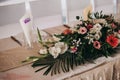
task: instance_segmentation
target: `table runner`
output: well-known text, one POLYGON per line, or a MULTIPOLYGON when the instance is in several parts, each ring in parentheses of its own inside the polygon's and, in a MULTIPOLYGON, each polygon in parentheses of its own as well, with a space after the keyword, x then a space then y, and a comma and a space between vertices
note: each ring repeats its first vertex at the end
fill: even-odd
MULTIPOLYGON (((112 80, 112 79, 113 75, 115 78, 113 80, 118 80, 116 79, 115 79, 118 74, 115 72, 120 71, 120 69, 118 67, 120 64, 119 65, 120 57, 120 56, 117 55, 116 57, 118 57, 118 60, 113 61, 105 63, 106 64, 100 65, 105 62, 107 62, 105 61, 110 59, 106 58, 102 59, 100 57, 100 60, 95 63, 97 64, 93 64, 93 65, 95 65, 90 67, 91 63, 90 65, 88 64, 82 66, 82 65, 77 67, 75 70, 66 74, 66 73, 54 76, 50 78, 47 79, 54 80, 62 80, 60 79, 71 80, 98 80, 102 79, 103 80, 112 80), (113 72, 117 74, 112 74, 113 72), (71 72, 71 76, 70 74, 71 72)), ((9 38, 7 38, 5 39, 0 40, 0 49, 1 47, 0 56, 0 70, 2 71, 9 70, 9 71, 5 71, 7 72, 11 71, 14 72, 14 71, 8 69, 10 69, 15 68, 21 66, 26 65, 24 64, 19 63, 27 57, 33 55, 38 55, 38 53, 37 53, 40 47, 36 44, 35 45, 37 46, 33 48, 35 49, 29 50, 28 50, 23 47, 21 47, 16 43, 9 38), (9 45, 6 47, 6 46, 8 43, 9 45), (14 46, 9 46, 12 44, 14 46), (9 41, 11 42, 6 42, 9 41), (3 48, 4 46, 5 48, 3 48)), ((43 31, 45 31, 50 34, 59 33, 66 27, 58 27, 60 28, 47 29, 43 31)), ((45 75, 45 79, 37 79, 40 80, 46 80, 47 78, 45 75)), ((28 64, 27 62, 26 64, 28 64)), ((35 78, 34 80, 36 80, 35 78)))
POLYGON ((2 51, 0 53, 0 71, 5 71, 13 68, 27 64, 29 63, 22 63, 20 62, 26 59, 26 57, 33 56, 37 56, 38 55, 39 47, 36 47, 36 43, 34 47, 36 48, 30 49, 29 50, 23 47, 19 47, 8 50, 2 51))
MULTIPOLYGON (((29 64, 27 63, 22 63, 20 62, 26 59, 26 57, 33 56, 37 56, 39 55, 38 52, 40 48, 40 44, 38 43, 34 43, 34 45, 33 49, 27 49, 24 47, 19 45, 14 41, 10 38, 6 38, 4 39, 0 39, 0 71, 4 71, 14 68, 25 65, 25 64, 29 64)), ((59 33, 60 33, 66 28, 62 26, 56 26, 58 27, 54 27, 49 29, 43 30, 46 32, 50 34, 59 33)), ((18 37, 20 37, 18 38, 22 37, 19 33, 18 35, 15 36, 18 37)), ((29 63, 31 63, 30 61, 29 63)))

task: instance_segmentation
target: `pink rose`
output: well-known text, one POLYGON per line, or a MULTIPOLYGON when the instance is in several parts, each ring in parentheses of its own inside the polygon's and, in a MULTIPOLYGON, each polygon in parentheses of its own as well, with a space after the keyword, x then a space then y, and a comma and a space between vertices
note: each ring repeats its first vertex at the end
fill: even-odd
POLYGON ((88 30, 84 27, 80 27, 79 31, 78 32, 78 33, 83 34, 85 34, 87 31, 88 30))
POLYGON ((120 30, 118 30, 119 35, 120 34, 120 30))
POLYGON ((93 45, 96 49, 100 49, 101 47, 101 45, 99 41, 95 41, 94 40, 93 45))

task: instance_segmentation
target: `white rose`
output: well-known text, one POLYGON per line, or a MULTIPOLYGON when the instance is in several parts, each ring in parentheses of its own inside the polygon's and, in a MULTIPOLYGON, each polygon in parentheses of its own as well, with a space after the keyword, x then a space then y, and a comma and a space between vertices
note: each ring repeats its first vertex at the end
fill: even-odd
POLYGON ((96 33, 101 32, 99 31, 103 28, 102 27, 100 24, 96 24, 93 26, 94 27, 90 29, 90 33, 96 33))
POLYGON ((42 54, 47 54, 48 53, 46 48, 43 48, 39 50, 39 53, 42 54))
POLYGON ((96 29, 95 28, 91 28, 90 31, 90 33, 96 33, 96 29))
POLYGON ((106 22, 106 20, 104 19, 93 19, 93 23, 101 23, 105 24, 106 22))
POLYGON ((95 39, 98 40, 100 39, 100 35, 99 34, 95 34, 95 39))
POLYGON ((61 50, 59 47, 51 47, 49 48, 49 52, 54 58, 58 58, 56 57, 60 54, 61 50))
POLYGON ((59 42, 55 44, 55 47, 59 47, 61 50, 60 54, 66 53, 64 52, 67 51, 68 47, 67 44, 66 44, 62 42, 59 42))
POLYGON ((103 28, 102 27, 100 24, 96 24, 92 27, 94 28, 98 31, 99 31, 103 28))

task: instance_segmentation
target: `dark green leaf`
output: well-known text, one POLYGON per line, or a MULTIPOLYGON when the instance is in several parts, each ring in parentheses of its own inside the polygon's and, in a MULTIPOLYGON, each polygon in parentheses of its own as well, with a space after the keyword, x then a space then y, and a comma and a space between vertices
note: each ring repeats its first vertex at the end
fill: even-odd
POLYGON ((50 65, 47 65, 35 71, 36 72, 40 71, 48 67, 50 65))

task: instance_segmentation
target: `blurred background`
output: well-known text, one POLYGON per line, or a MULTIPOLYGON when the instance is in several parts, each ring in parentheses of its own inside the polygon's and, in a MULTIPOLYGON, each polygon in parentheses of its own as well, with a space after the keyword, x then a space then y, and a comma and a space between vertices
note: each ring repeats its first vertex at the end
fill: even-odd
MULTIPOLYGON (((30 0, 31 9, 34 20, 34 26, 39 27, 39 29, 44 29, 57 26, 63 24, 62 13, 61 4, 61 0, 30 0)), ((8 37, 10 35, 16 34, 23 31, 22 30, 21 27, 19 23, 20 18, 25 14, 25 7, 24 0, 0 0, 0 38, 8 37)), ((68 23, 72 22, 76 20, 76 16, 83 16, 83 12, 84 8, 91 4, 90 0, 66 0, 67 4, 66 7, 67 5, 68 22, 68 23)), ((94 0, 94 5, 95 11, 103 11, 103 13, 110 14, 115 14, 115 5, 114 1, 116 0, 94 0)), ((117 0, 117 14, 119 14, 120 10, 119 6, 120 0, 117 0)))

